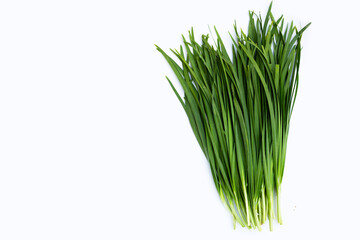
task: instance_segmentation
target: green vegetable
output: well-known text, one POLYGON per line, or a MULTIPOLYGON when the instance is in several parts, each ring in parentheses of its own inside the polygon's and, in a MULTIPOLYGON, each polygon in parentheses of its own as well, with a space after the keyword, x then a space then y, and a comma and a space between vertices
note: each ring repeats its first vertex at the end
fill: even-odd
POLYGON ((232 58, 228 53, 220 36, 215 28, 216 35, 215 46, 209 44, 209 35, 202 35, 202 44, 196 43, 193 28, 189 33, 189 40, 183 39, 184 45, 178 50, 171 50, 177 58, 180 65, 163 51, 160 47, 156 46, 173 70, 184 91, 184 98, 182 98, 170 80, 166 77, 186 113, 195 136, 210 165, 212 176, 217 190, 222 201, 233 217, 235 229, 236 222, 244 227, 261 229, 261 225, 269 218, 270 231, 273 227, 272 221, 275 217, 274 204, 276 204, 278 222, 282 224, 280 209, 280 199, 281 185, 284 171, 287 140, 289 132, 289 123, 297 93, 299 77, 299 70, 301 47, 300 43, 302 34, 310 23, 299 31, 292 23, 285 26, 283 17, 276 19, 271 13, 271 3, 264 21, 253 12, 249 13, 250 18, 247 35, 234 24, 235 33, 232 37, 232 58))

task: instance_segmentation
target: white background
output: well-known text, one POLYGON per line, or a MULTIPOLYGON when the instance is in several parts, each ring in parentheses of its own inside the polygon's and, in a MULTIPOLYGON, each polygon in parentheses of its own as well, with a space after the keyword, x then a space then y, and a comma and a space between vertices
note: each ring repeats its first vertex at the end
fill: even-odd
POLYGON ((300 1, 276 0, 273 5, 274 15, 278 17, 283 13, 286 20, 294 20, 296 25, 303 26, 311 21, 312 25, 304 34, 299 92, 291 124, 283 189, 282 208, 284 225, 274 224, 274 232, 270 233, 266 224, 261 232, 240 228, 233 230, 231 217, 221 203, 212 181, 208 165, 194 137, 185 114, 168 84, 164 76, 175 77, 155 47, 155 43, 166 49, 179 47, 182 35, 193 25, 197 36, 208 32, 208 26, 216 25, 224 39, 230 43, 227 31, 231 31, 234 20, 246 31, 248 20, 248 9, 265 14, 270 1, 158 1, 14 1, 1 1, 0 8, 0 239, 257 239, 326 239, 330 238, 359 239, 359 147, 360 123, 359 110, 359 67, 359 8, 355 0, 329 1, 304 0, 300 1))

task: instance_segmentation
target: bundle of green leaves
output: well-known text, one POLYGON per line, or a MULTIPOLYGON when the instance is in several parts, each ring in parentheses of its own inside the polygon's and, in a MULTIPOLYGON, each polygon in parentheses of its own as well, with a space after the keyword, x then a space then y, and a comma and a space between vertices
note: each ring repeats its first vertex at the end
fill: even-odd
POLYGON ((289 123, 297 93, 299 77, 299 70, 301 47, 300 43, 302 34, 309 24, 299 31, 292 23, 285 26, 283 17, 275 19, 272 13, 270 5, 264 21, 253 12, 249 13, 250 18, 247 35, 234 24, 235 34, 231 35, 232 41, 232 57, 230 57, 218 32, 215 27, 216 37, 213 45, 209 44, 209 35, 203 35, 201 44, 196 42, 193 30, 189 31, 189 41, 183 36, 183 46, 178 50, 170 50, 177 57, 176 61, 164 52, 160 47, 156 46, 171 67, 182 87, 184 94, 183 99, 170 80, 166 77, 187 115, 192 129, 199 144, 209 163, 214 183, 222 201, 233 217, 235 228, 236 222, 244 227, 261 229, 261 225, 268 219, 272 231, 276 208, 277 221, 281 224, 280 201, 281 186, 284 171, 287 140, 289 132, 289 123))

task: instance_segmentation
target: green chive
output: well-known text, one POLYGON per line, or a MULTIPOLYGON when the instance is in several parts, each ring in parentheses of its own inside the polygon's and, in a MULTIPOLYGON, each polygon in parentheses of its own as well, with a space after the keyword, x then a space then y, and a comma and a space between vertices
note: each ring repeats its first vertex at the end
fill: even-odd
POLYGON ((192 129, 197 140, 209 163, 215 186, 222 201, 231 214, 235 227, 237 222, 244 227, 261 229, 261 225, 269 218, 270 231, 274 228, 272 223, 275 216, 275 203, 277 221, 282 224, 280 205, 280 198, 282 179, 284 171, 287 140, 289 132, 289 123, 297 93, 298 85, 301 47, 300 43, 302 34, 310 24, 299 30, 292 23, 285 26, 283 16, 276 20, 271 11, 271 3, 264 21, 252 12, 249 13, 250 20, 247 35, 234 24, 235 35, 230 35, 232 42, 232 59, 229 55, 218 32, 215 27, 216 38, 214 46, 209 43, 209 35, 203 35, 201 44, 196 42, 193 28, 189 33, 189 41, 183 35, 183 46, 178 50, 171 50, 177 59, 180 65, 163 51, 160 47, 156 46, 157 50, 163 55, 175 74, 184 92, 182 98, 170 80, 166 77, 187 115, 192 129))

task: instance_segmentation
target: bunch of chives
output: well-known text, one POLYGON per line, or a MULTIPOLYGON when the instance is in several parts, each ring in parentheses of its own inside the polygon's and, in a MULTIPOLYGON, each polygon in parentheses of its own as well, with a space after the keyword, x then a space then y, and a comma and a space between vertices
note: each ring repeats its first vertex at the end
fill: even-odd
POLYGON ((201 44, 196 42, 193 30, 189 31, 189 40, 183 39, 184 47, 180 46, 180 50, 171 50, 178 60, 179 64, 165 53, 160 47, 156 46, 173 70, 184 92, 183 99, 170 80, 166 77, 186 113, 195 136, 210 165, 212 176, 217 190, 223 203, 232 215, 235 229, 236 222, 244 227, 261 229, 261 225, 268 219, 272 231, 275 212, 278 222, 282 224, 280 209, 280 197, 290 119, 296 97, 299 78, 299 70, 301 47, 300 43, 302 34, 309 24, 299 31, 292 23, 285 26, 283 16, 276 20, 271 13, 271 3, 264 21, 251 11, 247 35, 242 31, 238 31, 236 24, 234 25, 235 33, 232 37, 232 57, 230 57, 218 32, 215 28, 217 38, 214 45, 209 44, 209 35, 203 35, 201 44))

